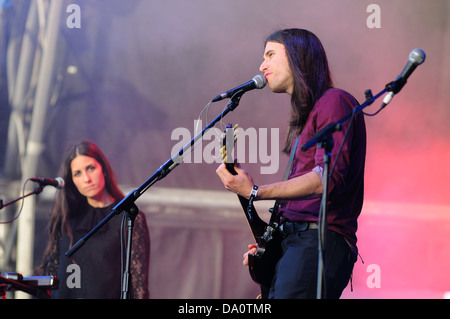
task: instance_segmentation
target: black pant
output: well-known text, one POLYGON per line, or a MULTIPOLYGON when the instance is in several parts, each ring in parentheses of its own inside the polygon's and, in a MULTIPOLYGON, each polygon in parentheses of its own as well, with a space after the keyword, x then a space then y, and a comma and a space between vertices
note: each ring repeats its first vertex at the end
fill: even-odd
MULTIPOLYGON (((276 272, 269 294, 269 298, 282 299, 289 299, 298 298, 313 299, 317 297, 318 250, 318 232, 315 228, 310 230, 302 231, 288 235, 282 242, 283 254, 277 265, 276 272)), ((347 285, 351 276, 356 258, 356 254, 350 247, 342 236, 332 231, 328 231, 327 236, 324 264, 324 269, 326 276, 324 293, 323 298, 338 299, 347 285)))

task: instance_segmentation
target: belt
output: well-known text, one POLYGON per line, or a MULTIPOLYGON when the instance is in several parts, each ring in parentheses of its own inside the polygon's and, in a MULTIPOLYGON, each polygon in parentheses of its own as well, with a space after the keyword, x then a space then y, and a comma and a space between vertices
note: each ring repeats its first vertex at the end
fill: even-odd
POLYGON ((287 222, 282 223, 279 228, 281 233, 285 236, 295 233, 307 230, 316 229, 318 229, 318 224, 314 222, 291 222, 287 221, 287 222))

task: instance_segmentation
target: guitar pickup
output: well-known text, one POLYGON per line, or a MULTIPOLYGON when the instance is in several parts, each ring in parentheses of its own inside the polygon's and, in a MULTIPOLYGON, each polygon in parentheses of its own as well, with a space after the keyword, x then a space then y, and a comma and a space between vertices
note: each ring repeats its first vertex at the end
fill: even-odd
POLYGON ((276 223, 273 227, 269 225, 268 225, 265 232, 263 236, 263 238, 266 243, 273 239, 273 234, 275 231, 277 227, 276 223))

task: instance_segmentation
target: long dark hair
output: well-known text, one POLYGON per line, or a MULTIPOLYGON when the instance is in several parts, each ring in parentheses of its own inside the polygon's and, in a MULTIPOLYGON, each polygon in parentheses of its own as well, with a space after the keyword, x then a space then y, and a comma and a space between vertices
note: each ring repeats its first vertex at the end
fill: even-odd
POLYGON ((300 134, 313 107, 316 102, 328 89, 333 87, 333 84, 326 54, 321 42, 312 32, 302 29, 283 29, 275 32, 268 37, 265 42, 276 42, 284 45, 288 59, 289 65, 294 77, 294 86, 293 93, 291 97, 291 115, 285 143, 284 152, 289 153, 291 149, 293 141, 298 134, 300 134))
POLYGON ((81 206, 87 204, 87 200, 85 196, 81 195, 77 188, 73 182, 71 168, 71 163, 73 159, 80 155, 88 156, 93 158, 101 165, 105 181, 105 187, 107 192, 117 201, 123 199, 124 195, 119 188, 115 175, 108 160, 98 146, 90 141, 84 140, 79 143, 70 147, 67 152, 61 165, 59 172, 59 176, 63 178, 65 182, 64 188, 57 190, 50 215, 48 229, 49 240, 44 255, 42 268, 50 256, 53 255, 58 248, 58 244, 62 236, 63 231, 68 234, 69 238, 73 241, 73 237, 72 232, 68 224, 68 218, 81 206))

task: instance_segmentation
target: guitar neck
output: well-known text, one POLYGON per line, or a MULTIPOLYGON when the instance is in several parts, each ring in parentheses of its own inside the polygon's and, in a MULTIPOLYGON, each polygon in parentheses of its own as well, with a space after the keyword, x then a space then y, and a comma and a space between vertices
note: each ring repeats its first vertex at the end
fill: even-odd
MULTIPOLYGON (((249 208, 249 200, 243 196, 237 195, 248 223, 254 238, 258 243, 266 231, 267 223, 262 220, 259 216, 256 210, 253 205, 249 208)), ((232 163, 227 163, 226 166, 229 172, 234 175, 238 175, 237 174, 232 163)))
MULTIPOLYGON (((264 245, 264 241, 262 238, 266 231, 267 225, 258 215, 253 205, 249 206, 249 200, 246 198, 238 195, 238 197, 247 220, 251 231, 254 238, 257 243, 262 246, 264 245)), ((225 165, 228 171, 233 175, 237 175, 234 166, 234 161, 230 161, 232 152, 236 138, 236 132, 237 124, 233 129, 230 123, 225 128, 224 137, 222 143, 223 144, 222 153, 225 165)))

